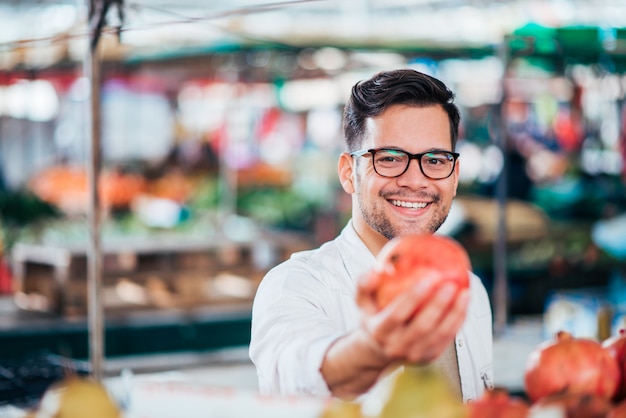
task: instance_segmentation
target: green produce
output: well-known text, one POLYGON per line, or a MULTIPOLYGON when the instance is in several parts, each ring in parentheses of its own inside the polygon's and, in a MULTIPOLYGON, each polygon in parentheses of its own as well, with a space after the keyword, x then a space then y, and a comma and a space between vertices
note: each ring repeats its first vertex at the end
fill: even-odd
POLYGON ((391 392, 378 418, 463 418, 467 416, 467 410, 461 400, 456 397, 445 378, 432 367, 405 366, 403 370, 396 376, 391 392))

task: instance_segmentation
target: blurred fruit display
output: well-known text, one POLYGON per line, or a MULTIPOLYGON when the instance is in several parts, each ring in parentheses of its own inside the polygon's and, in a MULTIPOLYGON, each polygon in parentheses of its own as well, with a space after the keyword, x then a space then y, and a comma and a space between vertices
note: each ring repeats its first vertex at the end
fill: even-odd
POLYGON ((611 402, 607 399, 597 395, 574 393, 560 393, 547 396, 536 401, 531 408, 529 416, 543 416, 542 413, 545 414, 552 412, 556 416, 567 418, 606 418, 612 407, 611 402))
POLYGON ((592 395, 607 399, 611 399, 617 391, 621 373, 617 362, 599 342, 590 339, 576 338, 569 333, 561 330, 553 341, 548 341, 534 350, 527 359, 524 382, 528 397, 533 401, 552 395, 563 394, 592 395))
MULTIPOLYGON (((85 213, 87 209, 88 197, 88 176, 86 171, 83 167, 63 166, 53 166, 41 171, 31 178, 29 185, 30 190, 44 201, 54 205, 66 213, 70 214, 85 213)), ((128 207, 134 198, 145 190, 146 182, 142 176, 135 174, 125 173, 115 170, 103 171, 99 180, 100 193, 99 197, 101 205, 105 208, 121 208, 128 207)))
POLYGON ((500 388, 493 388, 495 389, 485 391, 482 396, 478 399, 468 402, 467 406, 468 410, 468 418, 524 418, 528 416, 529 410, 529 403, 519 397, 511 396, 506 389, 500 388))
MULTIPOLYGON (((512 393, 502 387, 486 390, 479 398, 463 403, 453 398, 445 380, 435 369, 428 367, 405 366, 391 374, 391 389, 383 395, 379 409, 369 409, 368 401, 335 401, 327 404, 324 413, 320 418, 339 417, 395 418, 444 417, 489 418, 626 418, 626 402, 619 396, 613 397, 618 382, 625 374, 624 367, 619 368, 610 353, 616 342, 626 338, 621 334, 606 340, 604 346, 596 340, 579 338, 562 331, 556 337, 538 344, 527 360, 528 366, 525 393, 512 393)), ((622 367, 624 360, 618 361, 622 367)))
POLYGON ((395 376, 391 390, 378 417, 383 418, 428 418, 432 417, 447 418, 461 418, 466 416, 466 409, 460 399, 456 398, 448 383, 443 376, 430 367, 421 367, 407 366, 395 376))
POLYGON ((168 199, 180 204, 186 203, 191 197, 195 187, 194 183, 190 177, 178 170, 171 170, 160 176, 147 182, 146 187, 144 191, 151 196, 159 198, 168 199))

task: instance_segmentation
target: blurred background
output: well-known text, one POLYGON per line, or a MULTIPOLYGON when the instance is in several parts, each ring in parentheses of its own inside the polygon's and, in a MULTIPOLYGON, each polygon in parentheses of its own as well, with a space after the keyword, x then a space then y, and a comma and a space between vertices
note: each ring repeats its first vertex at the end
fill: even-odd
MULTIPOLYGON (((110 0, 96 3, 107 6, 97 50, 101 148, 98 182, 105 338, 103 344, 110 375, 124 367, 140 369, 146 359, 178 353, 165 369, 234 357, 245 363, 252 298, 263 273, 295 251, 312 248, 335 236, 349 218, 350 202, 337 181, 336 161, 343 148, 340 112, 353 84, 380 70, 411 67, 440 78, 455 91, 462 114, 460 141, 461 188, 443 232, 463 242, 491 297, 499 352, 532 345, 561 328, 602 340, 626 325, 626 7, 621 0, 388 0, 220 1, 110 0)), ((91 34, 86 1, 3 0, 0 7, 0 359, 21 359, 25 353, 40 350, 78 360, 88 359, 89 172, 92 167, 90 127, 92 95, 86 64, 91 34)), ((518 388, 520 377, 501 375, 500 383, 518 388)), ((145 362, 146 369, 164 368, 163 364, 145 362)))

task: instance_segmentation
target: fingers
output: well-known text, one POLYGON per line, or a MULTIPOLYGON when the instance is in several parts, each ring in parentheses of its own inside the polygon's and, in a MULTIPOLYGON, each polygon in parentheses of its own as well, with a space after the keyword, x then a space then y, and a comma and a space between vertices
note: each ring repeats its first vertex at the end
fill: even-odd
MULTIPOLYGON (((412 339, 409 337, 407 343, 410 347, 407 353, 407 360, 411 362, 428 362, 432 361, 438 357, 454 339, 456 334, 461 327, 466 317, 469 295, 468 291, 465 290, 457 295, 453 293, 452 299, 449 299, 448 307, 442 311, 432 310, 424 313, 424 317, 418 318, 411 324, 414 328, 408 330, 407 335, 411 335, 415 337, 418 335, 426 335, 421 339, 412 339)), ((449 295, 441 295, 441 301, 444 301, 449 295)))
POLYGON ((457 300, 458 289, 453 284, 444 284, 416 314, 411 320, 403 334, 403 340, 397 342, 405 347, 407 360, 414 362, 428 362, 434 359, 441 353, 454 337, 458 329, 456 324, 462 324, 466 303, 465 297, 457 300))
POLYGON ((422 281, 408 289, 393 300, 382 311, 376 312, 377 331, 380 335, 384 336, 400 330, 403 331, 412 320, 415 314, 426 304, 430 296, 434 291, 432 283, 428 281, 422 281))
MULTIPOLYGON (((428 332, 433 332, 437 334, 448 332, 451 330, 451 325, 456 324, 456 319, 464 319, 468 301, 466 290, 459 290, 454 284, 446 283, 438 289, 430 299, 416 314, 412 319, 409 330, 417 334, 424 334, 428 332)), ((455 329, 453 333, 457 333, 455 329)))
POLYGON ((370 316, 366 322, 370 333, 380 346, 382 350, 390 359, 399 360, 407 360, 411 362, 423 362, 430 361, 439 356, 451 341, 462 325, 465 318, 469 299, 467 290, 459 291, 454 284, 445 284, 434 290, 430 284, 426 283, 416 285, 390 303, 388 307, 375 315, 370 316))
POLYGON ((454 300, 458 290, 456 286, 450 283, 444 283, 440 286, 427 281, 418 283, 390 303, 391 308, 386 316, 394 319, 398 322, 404 322, 408 324, 409 322, 421 324, 425 327, 430 329, 432 324, 446 311, 447 311, 454 300))

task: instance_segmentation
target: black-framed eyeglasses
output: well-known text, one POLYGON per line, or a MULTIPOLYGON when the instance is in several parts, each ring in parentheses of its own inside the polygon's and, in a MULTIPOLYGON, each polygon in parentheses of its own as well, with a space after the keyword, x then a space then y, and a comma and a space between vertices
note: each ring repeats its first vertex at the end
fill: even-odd
POLYGON ((424 176, 430 179, 437 180, 448 178, 452 173, 459 155, 458 153, 441 150, 432 150, 424 153, 412 154, 401 149, 391 148, 375 148, 371 149, 355 151, 349 154, 354 157, 361 157, 369 153, 372 155, 372 161, 373 167, 376 173, 381 176, 391 178, 398 177, 406 172, 412 159, 417 159, 420 169, 424 176))

